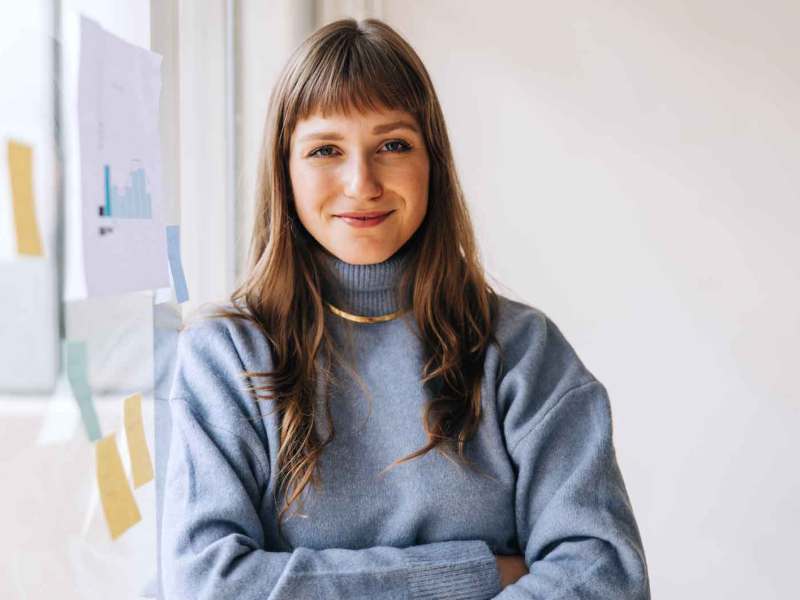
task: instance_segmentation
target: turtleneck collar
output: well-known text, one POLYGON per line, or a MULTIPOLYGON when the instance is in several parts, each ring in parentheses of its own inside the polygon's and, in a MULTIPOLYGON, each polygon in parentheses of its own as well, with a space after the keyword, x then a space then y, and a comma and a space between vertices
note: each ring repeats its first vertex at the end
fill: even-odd
POLYGON ((321 259, 323 287, 323 299, 344 311, 363 316, 381 316, 398 310, 402 307, 398 302, 397 291, 401 275, 408 264, 410 256, 409 245, 406 244, 384 262, 372 264, 354 264, 348 263, 325 251, 318 251, 317 256, 321 259))

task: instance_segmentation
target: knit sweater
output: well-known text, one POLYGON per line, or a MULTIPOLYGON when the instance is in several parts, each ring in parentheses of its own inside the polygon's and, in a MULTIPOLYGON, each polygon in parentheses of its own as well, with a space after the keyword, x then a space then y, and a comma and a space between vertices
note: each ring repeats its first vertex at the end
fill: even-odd
MULTIPOLYGON (((263 371, 273 368, 268 340, 253 324, 234 318, 203 319, 180 333, 176 370, 169 401, 173 423, 164 491, 161 567, 166 600, 403 599, 588 599, 650 599, 648 572, 642 541, 615 454, 610 403, 606 388, 586 367, 554 322, 540 309, 501 296, 495 343, 488 349, 484 363, 481 424, 475 437, 466 444, 466 456, 479 470, 467 469, 434 451, 378 474, 393 461, 423 447, 427 441, 421 418, 429 389, 421 385, 423 358, 411 312, 384 323, 354 323, 326 310, 326 325, 336 340, 350 339, 355 367, 369 394, 346 372, 339 372, 330 397, 335 436, 319 458, 321 488, 304 490, 302 514, 283 521, 279 538, 274 493, 277 484, 280 419, 268 400, 256 401, 244 387, 243 370, 263 371), (502 590, 494 554, 522 554, 530 572, 502 590)), ((341 309, 360 315, 379 315, 398 310, 394 290, 409 255, 402 251, 380 264, 355 265, 324 255, 333 277, 326 280, 324 293, 341 309)), ((325 417, 318 427, 325 439, 325 417)))

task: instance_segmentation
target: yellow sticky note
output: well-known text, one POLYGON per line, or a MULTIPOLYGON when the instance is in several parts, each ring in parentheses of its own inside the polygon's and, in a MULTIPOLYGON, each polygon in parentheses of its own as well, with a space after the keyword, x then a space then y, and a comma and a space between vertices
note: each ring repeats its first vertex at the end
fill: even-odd
POLYGON ((97 478, 102 506, 112 539, 114 540, 132 526, 141 520, 141 515, 124 471, 123 465, 118 451, 114 433, 95 442, 97 478))
POLYGON ((8 159, 17 242, 17 249, 20 254, 35 256, 43 256, 41 240, 36 215, 33 190, 32 167, 32 148, 28 145, 12 141, 8 141, 7 149, 8 159))
POLYGON ((153 479, 153 468, 146 440, 142 416, 142 397, 138 393, 126 398, 124 402, 124 422, 128 448, 131 464, 134 487, 138 488, 153 479))

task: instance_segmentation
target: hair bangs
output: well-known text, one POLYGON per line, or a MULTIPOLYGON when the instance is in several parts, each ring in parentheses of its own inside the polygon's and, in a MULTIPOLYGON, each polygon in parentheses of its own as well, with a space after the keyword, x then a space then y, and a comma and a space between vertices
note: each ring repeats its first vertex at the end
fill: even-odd
MULTIPOLYGON (((362 32, 342 32, 343 34, 321 46, 313 60, 308 62, 308 72, 299 78, 296 96, 287 108, 285 124, 293 128, 297 122, 317 113, 321 113, 323 117, 338 113, 350 114, 353 110, 362 113, 386 109, 406 111, 418 118, 425 103, 425 87, 413 68, 391 47, 385 47, 362 32)), ((291 131, 286 131, 287 137, 291 135, 291 131)))

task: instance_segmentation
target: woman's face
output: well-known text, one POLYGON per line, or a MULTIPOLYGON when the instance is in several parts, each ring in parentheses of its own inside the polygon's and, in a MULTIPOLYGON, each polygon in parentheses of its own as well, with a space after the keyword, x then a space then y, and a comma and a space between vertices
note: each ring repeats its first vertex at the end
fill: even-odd
POLYGON ((353 264, 371 264, 386 261, 414 234, 423 220, 427 210, 429 173, 429 158, 419 126, 413 116, 406 112, 386 109, 378 112, 359 113, 354 110, 348 114, 338 113, 324 118, 318 113, 298 122, 292 134, 290 145, 289 171, 297 214, 308 232, 329 252, 341 260, 353 264), (360 215, 364 217, 381 216, 367 220, 355 218, 360 215))

